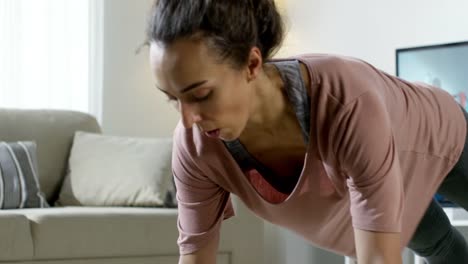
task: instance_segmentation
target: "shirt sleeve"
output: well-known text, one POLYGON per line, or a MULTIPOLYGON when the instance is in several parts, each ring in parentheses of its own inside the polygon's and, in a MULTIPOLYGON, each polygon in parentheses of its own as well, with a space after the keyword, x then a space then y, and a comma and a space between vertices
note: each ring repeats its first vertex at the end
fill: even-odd
POLYGON ((370 91, 361 95, 343 108, 337 118, 336 127, 333 140, 335 154, 342 171, 348 177, 346 179, 350 197, 350 205, 353 227, 364 230, 380 232, 401 232, 401 219, 403 208, 403 183, 399 160, 391 121, 383 99, 376 92, 370 91))
POLYGON ((177 191, 176 195, 178 203, 178 219, 177 223, 179 232, 179 237, 177 241, 181 255, 190 254, 197 251, 210 241, 211 239, 215 239, 219 236, 221 223, 223 219, 230 218, 234 213, 230 197, 230 193, 223 189, 207 177, 185 146, 175 138, 173 148, 172 167, 174 179, 177 191))

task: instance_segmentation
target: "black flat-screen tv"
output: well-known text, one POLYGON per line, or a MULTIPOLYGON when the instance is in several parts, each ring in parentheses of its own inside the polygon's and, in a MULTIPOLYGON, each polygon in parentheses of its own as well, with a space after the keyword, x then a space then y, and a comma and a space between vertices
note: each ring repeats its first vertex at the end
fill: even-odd
MULTIPOLYGON (((406 48, 401 48, 396 50, 396 75, 399 77, 409 81, 418 81, 427 83, 441 88, 447 91, 468 111, 468 104, 467 100, 468 92, 468 41, 434 45, 406 48)), ((435 198, 442 206, 453 207, 457 205, 444 198, 443 196, 436 194, 435 198)))

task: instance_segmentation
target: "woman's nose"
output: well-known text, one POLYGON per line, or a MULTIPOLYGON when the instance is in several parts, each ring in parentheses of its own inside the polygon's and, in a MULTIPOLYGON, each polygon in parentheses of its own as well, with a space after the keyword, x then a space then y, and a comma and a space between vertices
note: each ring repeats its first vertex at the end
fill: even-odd
POLYGON ((185 128, 190 128, 196 123, 200 121, 201 121, 201 116, 198 109, 199 108, 194 105, 185 103, 180 103, 179 105, 182 121, 183 124, 185 128))

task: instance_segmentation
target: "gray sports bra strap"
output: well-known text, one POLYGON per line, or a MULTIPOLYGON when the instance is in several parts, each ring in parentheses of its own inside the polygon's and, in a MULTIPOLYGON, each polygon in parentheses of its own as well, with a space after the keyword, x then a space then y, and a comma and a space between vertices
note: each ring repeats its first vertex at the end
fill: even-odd
POLYGON ((307 144, 309 142, 310 120, 310 98, 307 92, 308 87, 305 87, 301 72, 299 61, 295 60, 291 60, 287 61, 283 61, 275 62, 274 64, 278 69, 282 78, 285 83, 287 95, 294 108, 299 122, 302 129, 304 140, 307 144))
POLYGON ((225 145, 241 169, 245 171, 254 167, 253 164, 253 157, 246 151, 244 147, 238 139, 231 141, 223 141, 225 145))

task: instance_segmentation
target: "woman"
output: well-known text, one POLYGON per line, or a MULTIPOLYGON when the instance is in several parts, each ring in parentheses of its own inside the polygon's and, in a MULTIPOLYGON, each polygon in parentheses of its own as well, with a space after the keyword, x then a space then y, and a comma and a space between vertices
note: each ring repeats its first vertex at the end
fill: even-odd
POLYGON ((401 263, 401 250, 407 246, 431 263, 468 263, 468 250, 464 239, 450 224, 442 209, 432 198, 436 191, 464 207, 468 207, 468 196, 464 192, 468 177, 462 161, 468 161, 467 153, 463 152, 466 138, 466 114, 448 93, 429 85, 410 83, 389 75, 360 60, 339 56, 309 54, 281 60, 270 59, 283 40, 283 24, 272 0, 199 0, 183 1, 159 0, 154 3, 147 32, 151 64, 157 86, 175 105, 182 116, 174 136, 173 170, 178 194, 180 263, 214 263, 221 221, 233 215, 229 194, 234 193, 255 213, 266 220, 294 231, 315 245, 340 254, 357 258, 360 263, 401 263))

